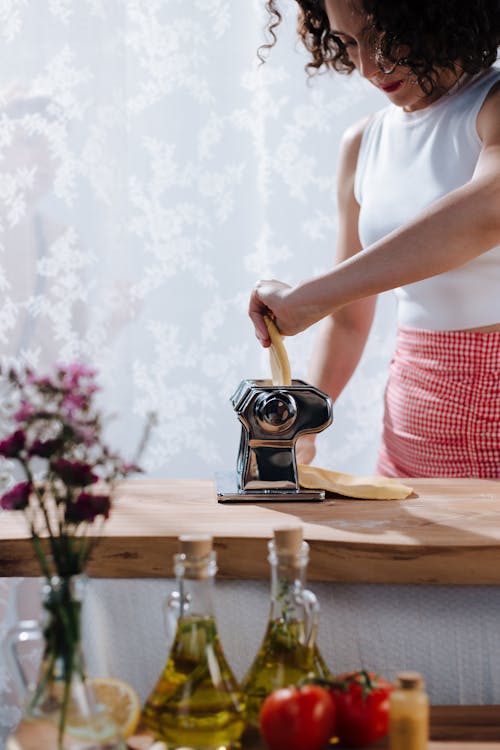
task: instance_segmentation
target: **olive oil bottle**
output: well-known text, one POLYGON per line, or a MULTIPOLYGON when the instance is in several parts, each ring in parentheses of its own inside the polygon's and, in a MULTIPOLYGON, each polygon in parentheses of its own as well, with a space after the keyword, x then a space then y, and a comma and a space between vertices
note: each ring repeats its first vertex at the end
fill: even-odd
POLYGON ((330 674, 316 644, 319 610, 319 606, 313 593, 305 588, 305 576, 309 553, 309 545, 302 540, 302 527, 275 528, 274 537, 268 544, 269 554, 268 558, 271 568, 271 602, 269 620, 260 648, 242 684, 242 690, 245 695, 246 707, 246 724, 248 728, 258 728, 260 708, 266 697, 275 689, 295 684, 302 678, 308 675, 329 679, 330 674))
POLYGON ((143 709, 142 720, 145 726, 151 730, 157 740, 163 741, 170 748, 187 747, 199 750, 228 750, 240 747, 240 738, 244 728, 244 705, 239 687, 226 660, 219 639, 213 611, 212 595, 216 566, 211 537, 180 537, 180 553, 174 557, 179 589, 169 599, 168 610, 171 621, 175 626, 175 636, 167 662, 143 709))

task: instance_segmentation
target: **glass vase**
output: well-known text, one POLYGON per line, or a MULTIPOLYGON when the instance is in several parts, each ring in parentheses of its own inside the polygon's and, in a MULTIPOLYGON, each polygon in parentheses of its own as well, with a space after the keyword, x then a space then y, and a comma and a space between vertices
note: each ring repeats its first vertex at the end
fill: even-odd
POLYGON ((115 725, 104 707, 98 703, 91 687, 86 678, 81 639, 81 620, 85 580, 85 575, 54 577, 45 581, 42 592, 42 621, 21 621, 8 635, 7 644, 13 672, 18 682, 19 692, 25 695, 21 721, 15 731, 7 737, 6 750, 126 750, 126 746, 115 725), (22 662, 20 643, 42 640, 43 653, 37 680, 30 682, 22 662))

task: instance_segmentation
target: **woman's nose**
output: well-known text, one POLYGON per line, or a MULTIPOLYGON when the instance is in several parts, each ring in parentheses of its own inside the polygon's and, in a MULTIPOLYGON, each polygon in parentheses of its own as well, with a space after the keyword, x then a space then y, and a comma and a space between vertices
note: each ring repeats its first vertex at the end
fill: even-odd
POLYGON ((376 60, 375 48, 371 45, 367 45, 365 46, 360 46, 359 51, 358 69, 361 76, 369 79, 381 71, 376 60))

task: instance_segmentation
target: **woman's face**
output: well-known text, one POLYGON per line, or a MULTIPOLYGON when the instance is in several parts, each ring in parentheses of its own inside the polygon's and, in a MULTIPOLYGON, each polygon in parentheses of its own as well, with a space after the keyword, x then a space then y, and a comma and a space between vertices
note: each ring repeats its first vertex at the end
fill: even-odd
MULTIPOLYGON (((426 96, 418 84, 408 67, 399 64, 386 73, 381 70, 376 58, 376 38, 367 15, 354 8, 351 0, 324 0, 327 15, 332 33, 339 37, 346 47, 347 53, 351 61, 360 74, 387 96, 391 102, 407 111, 413 111, 425 107, 440 96, 442 92, 451 86, 455 78, 446 85, 446 81, 442 80, 443 88, 439 87, 431 96, 426 96)), ((400 57, 404 57, 403 49, 400 57)))

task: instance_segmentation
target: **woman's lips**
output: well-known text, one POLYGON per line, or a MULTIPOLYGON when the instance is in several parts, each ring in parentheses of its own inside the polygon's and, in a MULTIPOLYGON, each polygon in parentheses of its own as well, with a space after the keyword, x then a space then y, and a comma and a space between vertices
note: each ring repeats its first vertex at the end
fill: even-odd
POLYGON ((385 85, 380 85, 380 88, 386 93, 392 93, 399 89, 403 84, 403 80, 399 80, 385 85))

